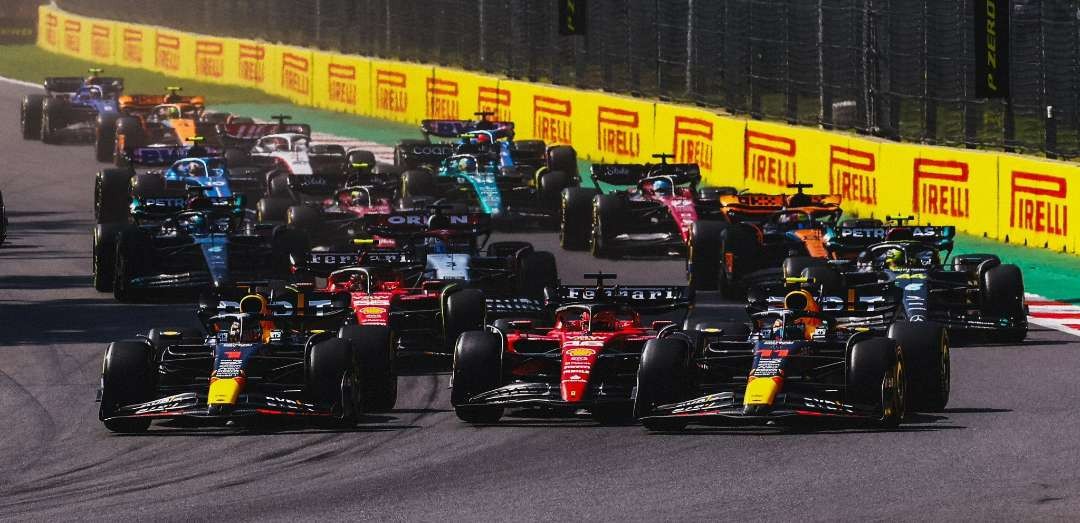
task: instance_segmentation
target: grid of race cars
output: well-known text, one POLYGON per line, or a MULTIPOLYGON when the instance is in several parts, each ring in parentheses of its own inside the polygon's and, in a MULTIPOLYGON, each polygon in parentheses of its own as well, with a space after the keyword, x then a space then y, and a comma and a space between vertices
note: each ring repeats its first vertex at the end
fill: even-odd
POLYGON ((25 97, 19 114, 24 139, 53 143, 76 139, 92 141, 96 160, 116 166, 98 172, 94 183, 93 283, 123 303, 165 299, 193 308, 202 328, 196 332, 161 325, 105 349, 99 395, 101 420, 111 432, 146 432, 154 420, 183 418, 213 425, 276 416, 334 425, 354 425, 366 414, 394 409, 399 372, 415 364, 442 363, 452 371, 451 404, 463 423, 496 424, 508 408, 588 414, 602 423, 640 422, 647 430, 678 431, 690 424, 757 424, 807 420, 897 427, 909 412, 941 412, 950 400, 950 346, 990 338, 1020 342, 1028 333, 1021 271, 992 254, 953 255, 954 227, 916 224, 909 215, 867 220, 845 217, 841 198, 795 184, 783 195, 703 185, 699 168, 659 153, 651 164, 593 164, 585 187, 573 147, 515 138, 514 125, 479 112, 474 120, 431 120, 422 122, 423 140, 401 140, 390 163, 379 163, 371 152, 312 140, 312 127, 278 114, 265 121, 207 110, 204 99, 170 86, 165 94, 125 94, 122 80, 91 71, 86 78, 48 78, 44 94, 25 97), (686 258, 687 285, 618 285, 616 274, 586 273, 587 286, 562 284, 554 255, 519 241, 488 241, 496 229, 550 229, 565 250, 589 250, 596 258, 686 258), (704 293, 746 304, 747 321, 712 319, 693 308, 704 293))

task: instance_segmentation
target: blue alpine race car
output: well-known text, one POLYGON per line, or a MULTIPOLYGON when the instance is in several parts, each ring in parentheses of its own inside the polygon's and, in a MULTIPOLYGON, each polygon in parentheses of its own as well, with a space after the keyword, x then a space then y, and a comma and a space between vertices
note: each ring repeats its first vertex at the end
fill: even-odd
POLYGON ((23 138, 29 140, 39 139, 46 143, 58 143, 62 138, 70 136, 86 139, 92 136, 102 115, 118 113, 119 109, 119 98, 125 88, 122 78, 98 76, 102 69, 89 69, 89 77, 49 77, 44 82, 45 94, 26 95, 23 99, 20 114, 20 121, 23 138))

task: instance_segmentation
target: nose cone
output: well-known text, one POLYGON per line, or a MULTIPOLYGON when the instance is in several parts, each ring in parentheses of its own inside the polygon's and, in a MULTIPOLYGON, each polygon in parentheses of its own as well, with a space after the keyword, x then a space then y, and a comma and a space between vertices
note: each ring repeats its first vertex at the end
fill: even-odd
POLYGON ((216 378, 211 378, 208 397, 208 404, 211 411, 218 410, 225 406, 231 407, 236 404, 239 395, 244 385, 244 378, 239 377, 231 378, 216 378))
POLYGON ((572 347, 565 347, 563 353, 561 384, 561 394, 562 400, 571 403, 578 403, 584 400, 589 383, 590 376, 598 355, 598 350, 592 348, 572 347))
POLYGON ((771 407, 777 394, 782 386, 783 378, 778 376, 772 377, 761 377, 751 378, 747 385, 744 397, 744 406, 749 410, 759 410, 763 408, 771 407))

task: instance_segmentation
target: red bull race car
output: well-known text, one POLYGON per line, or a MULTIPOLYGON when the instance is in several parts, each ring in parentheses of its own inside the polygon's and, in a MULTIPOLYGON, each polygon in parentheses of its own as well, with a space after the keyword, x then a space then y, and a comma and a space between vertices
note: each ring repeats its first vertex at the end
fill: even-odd
POLYGON ((465 332, 458 338, 455 349, 451 400, 458 417, 467 423, 493 423, 499 420, 507 408, 538 408, 561 411, 588 409, 597 420, 606 423, 629 419, 636 373, 642 350, 648 343, 675 326, 670 320, 643 324, 641 313, 660 314, 686 308, 691 300, 686 287, 605 286, 603 281, 613 279, 615 274, 586 274, 597 281, 596 286, 559 286, 549 306, 553 308, 553 322, 499 320, 485 330, 465 332))
POLYGON ((185 418, 213 424, 256 418, 323 421, 341 425, 353 425, 362 411, 377 411, 397 390, 387 390, 391 380, 387 377, 389 356, 383 347, 363 343, 336 328, 349 311, 346 299, 283 288, 252 292, 237 300, 212 300, 201 307, 199 313, 205 332, 191 333, 175 328, 155 329, 139 340, 111 342, 105 354, 101 380, 99 417, 109 431, 127 433, 147 431, 153 420, 185 418))
POLYGON ((908 410, 926 410, 908 396, 912 388, 926 383, 925 376, 935 374, 935 369, 910 364, 948 354, 943 328, 929 323, 897 322, 886 336, 867 329, 848 327, 823 310, 808 290, 794 290, 785 296, 783 306, 752 314, 752 326, 726 323, 708 326, 699 331, 674 332, 649 342, 643 350, 637 376, 637 393, 634 406, 635 416, 650 430, 681 430, 691 423, 720 425, 741 424, 761 425, 784 420, 843 420, 864 422, 883 428, 894 428, 902 422, 908 410))

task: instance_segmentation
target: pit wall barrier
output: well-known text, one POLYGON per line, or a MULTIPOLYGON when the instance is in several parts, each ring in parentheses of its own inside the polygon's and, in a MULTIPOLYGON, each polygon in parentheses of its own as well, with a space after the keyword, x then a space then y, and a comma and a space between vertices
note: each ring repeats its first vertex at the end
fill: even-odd
POLYGON ((707 184, 743 187, 757 191, 784 191, 789 183, 812 183, 817 191, 842 194, 845 210, 866 218, 909 213, 922 222, 956 225, 961 232, 1022 245, 1076 253, 1080 237, 1080 224, 1070 224, 1069 210, 1080 210, 1080 165, 1026 156, 893 142, 810 128, 741 119, 694 107, 514 80, 442 67, 355 56, 256 41, 186 33, 164 28, 82 17, 48 6, 40 7, 38 46, 47 50, 104 64, 141 68, 181 78, 260 89, 302 105, 405 123, 416 123, 425 118, 466 119, 478 111, 493 111, 499 119, 515 121, 519 139, 538 138, 553 144, 570 144, 586 159, 609 162, 647 162, 655 152, 674 152, 677 161, 699 163, 707 184))

